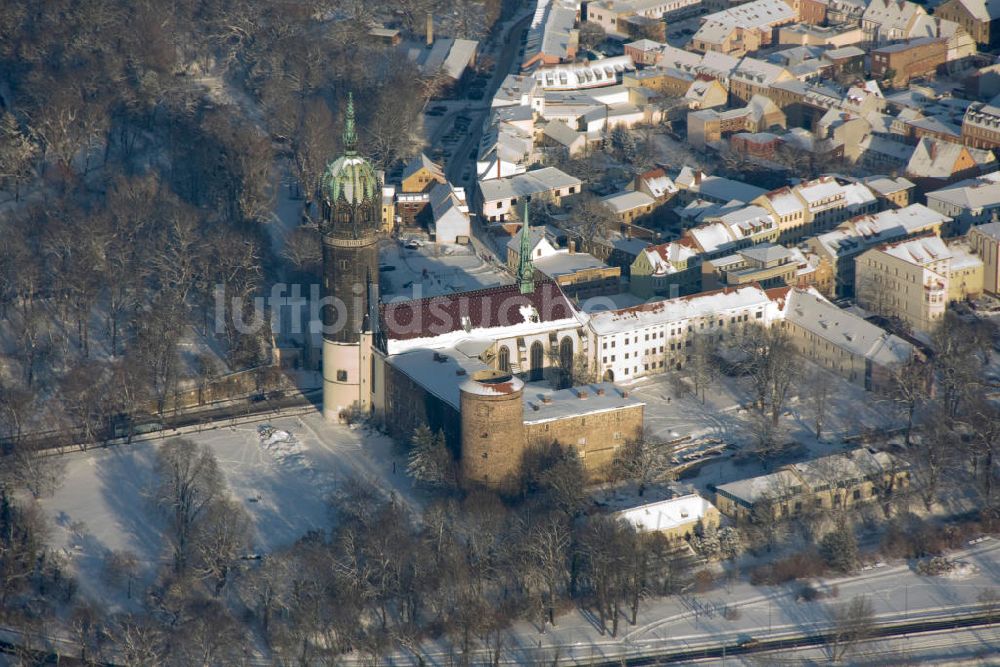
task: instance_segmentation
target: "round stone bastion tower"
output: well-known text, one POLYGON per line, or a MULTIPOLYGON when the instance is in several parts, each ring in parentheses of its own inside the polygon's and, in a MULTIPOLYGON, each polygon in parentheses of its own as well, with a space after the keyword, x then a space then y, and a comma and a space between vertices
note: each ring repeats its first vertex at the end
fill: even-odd
POLYGON ((525 436, 523 424, 523 381, 504 371, 484 370, 473 373, 460 387, 461 437, 461 469, 464 482, 498 487, 518 475, 525 446, 525 436))
POLYGON ((323 412, 326 420, 336 420, 343 411, 353 409, 367 410, 371 393, 372 313, 378 299, 378 234, 381 227, 381 207, 382 185, 372 163, 358 154, 353 97, 348 102, 343 141, 345 153, 326 168, 320 183, 322 215, 320 226, 323 254, 323 295, 327 302, 323 309, 323 412))

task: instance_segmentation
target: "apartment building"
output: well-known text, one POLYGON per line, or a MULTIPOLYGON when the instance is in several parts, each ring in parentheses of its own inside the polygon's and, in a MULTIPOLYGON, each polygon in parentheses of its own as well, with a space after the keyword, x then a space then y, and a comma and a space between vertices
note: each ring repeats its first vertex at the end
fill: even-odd
POLYGON ((830 229, 836 225, 854 216, 874 213, 878 208, 878 199, 867 186, 831 176, 823 176, 791 187, 787 186, 767 193, 752 202, 769 211, 777 222, 780 230, 779 239, 782 243, 791 243, 830 229))
POLYGON ((968 146, 981 149, 992 149, 1000 146, 1000 105, 996 104, 999 100, 995 99, 987 103, 976 102, 969 105, 962 120, 961 131, 962 142, 968 146))
POLYGON ((777 305, 771 301, 766 292, 758 286, 743 286, 650 303, 628 308, 599 312, 591 316, 589 327, 593 335, 593 354, 597 361, 596 368, 606 381, 622 381, 682 368, 688 359, 688 351, 695 335, 712 335, 717 341, 734 334, 739 327, 753 321, 766 326, 779 315, 777 305))
POLYGON ((929 232, 939 235, 942 227, 951 219, 918 203, 909 206, 856 217, 841 224, 834 230, 808 239, 807 244, 815 252, 829 261, 834 266, 836 285, 835 292, 837 296, 852 296, 855 291, 855 259, 866 250, 888 242, 901 240, 929 232))
POLYGON ((840 308, 815 291, 795 288, 776 288, 768 292, 781 307, 780 319, 798 353, 813 362, 872 392, 887 387, 895 368, 907 362, 915 352, 911 344, 856 315, 840 308))
POLYGON ((951 256, 943 241, 935 235, 924 235, 905 241, 880 245, 861 254, 856 261, 856 297, 858 305, 880 315, 897 318, 913 329, 928 332, 932 331, 944 317, 948 300, 948 278, 951 256))
POLYGON ((789 248, 769 243, 763 243, 726 256, 702 262, 702 287, 707 290, 753 284, 757 284, 766 289, 784 286, 806 287, 814 286, 823 294, 832 287, 833 275, 829 262, 812 253, 807 253, 798 248, 789 248))
POLYGON ((939 66, 947 62, 947 40, 926 37, 889 45, 874 49, 871 53, 871 75, 881 80, 890 80, 893 86, 898 88, 905 87, 913 78, 933 76, 939 66))
POLYGON ((687 238, 667 243, 648 246, 637 256, 630 269, 630 292, 643 299, 648 299, 658 296, 674 297, 688 295, 701 291, 701 257, 696 247, 687 238))
POLYGON ((968 241, 970 248, 982 262, 984 266, 983 274, 983 285, 984 291, 995 296, 1000 296, 1000 221, 972 227, 968 235, 968 241))
POLYGON ((975 39, 976 43, 985 47, 996 46, 1000 39, 1000 30, 996 24, 1000 19, 1000 4, 989 0, 949 0, 934 8, 935 16, 958 23, 975 39))
POLYGON ((926 194, 927 204, 929 208, 953 219, 948 228, 948 235, 965 235, 972 226, 994 221, 1000 214, 1000 172, 994 172, 976 178, 964 180, 926 194))
POLYGON ((535 197, 552 200, 559 205, 564 198, 580 193, 582 185, 580 180, 553 167, 545 167, 510 177, 479 181, 479 208, 483 217, 490 222, 504 222, 512 215, 512 208, 529 202, 535 197))
POLYGON ((772 43, 777 28, 798 21, 798 12, 791 6, 782 0, 754 0, 703 17, 701 27, 692 37, 690 45, 695 50, 705 52, 714 51, 727 54, 740 55, 757 50, 772 43))

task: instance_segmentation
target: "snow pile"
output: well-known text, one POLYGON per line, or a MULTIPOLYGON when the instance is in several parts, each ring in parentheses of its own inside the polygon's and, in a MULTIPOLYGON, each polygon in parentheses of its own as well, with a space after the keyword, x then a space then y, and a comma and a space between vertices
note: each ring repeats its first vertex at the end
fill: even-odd
POLYGON ((971 563, 963 561, 958 561, 953 563, 953 566, 951 570, 943 574, 943 576, 949 579, 963 580, 975 576, 979 571, 978 567, 971 563))
POLYGON ((262 445, 269 448, 280 443, 293 442, 294 438, 289 432, 281 430, 275 430, 268 436, 262 439, 262 445))
POLYGON ((967 561, 955 561, 942 557, 933 557, 928 560, 922 561, 916 565, 916 571, 920 574, 926 576, 940 576, 945 578, 958 580, 967 579, 974 576, 979 573, 979 568, 967 561))

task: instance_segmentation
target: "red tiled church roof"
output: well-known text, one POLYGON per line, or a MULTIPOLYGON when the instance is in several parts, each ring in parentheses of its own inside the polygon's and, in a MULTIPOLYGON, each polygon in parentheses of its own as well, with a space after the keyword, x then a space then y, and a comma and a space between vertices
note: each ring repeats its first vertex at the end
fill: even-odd
POLYGON ((432 337, 464 329, 477 329, 518 325, 526 322, 526 307, 530 306, 540 322, 548 322, 573 317, 576 310, 554 281, 536 281, 534 292, 522 295, 517 284, 507 285, 454 294, 380 305, 380 328, 388 340, 399 340, 432 337))

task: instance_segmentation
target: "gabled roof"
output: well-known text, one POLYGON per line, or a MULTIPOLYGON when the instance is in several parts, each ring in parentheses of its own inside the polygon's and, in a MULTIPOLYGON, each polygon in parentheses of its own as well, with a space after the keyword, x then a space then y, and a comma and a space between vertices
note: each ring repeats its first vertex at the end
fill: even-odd
POLYGON ((605 311, 593 314, 590 321, 591 327, 597 335, 607 335, 625 331, 634 331, 643 327, 680 321, 712 314, 720 314, 728 311, 758 306, 765 308, 771 303, 766 294, 757 284, 737 287, 727 287, 722 289, 679 298, 658 301, 627 308, 605 311))
POLYGON ((559 119, 554 119, 545 125, 543 129, 543 134, 554 141, 565 147, 570 147, 578 141, 585 137, 585 135, 570 127, 563 121, 559 119))
POLYGON ((790 257, 791 251, 783 246, 770 243, 764 243, 737 251, 738 254, 765 264, 790 257))
POLYGON ((658 198, 677 192, 677 187, 667 174, 666 170, 660 167, 641 173, 638 178, 643 182, 653 195, 658 198))
POLYGON ((422 169, 429 171, 435 178, 444 179, 445 177, 443 170, 425 154, 422 153, 406 164, 401 178, 405 180, 411 177, 422 169))
POLYGON ((1000 0, 954 0, 960 4, 975 19, 981 21, 990 21, 1000 19, 1000 0))
POLYGON ((655 205, 656 201, 651 196, 644 192, 638 191, 624 191, 604 197, 601 201, 611 210, 615 213, 619 214, 642 207, 655 205))
POLYGON ((536 281, 534 293, 522 294, 517 284, 499 286, 478 290, 409 301, 386 303, 380 305, 381 332, 390 340, 406 340, 432 338, 459 331, 471 334, 477 330, 513 327, 526 324, 540 324, 576 318, 577 311, 553 281, 536 281))
POLYGON ((951 251, 941 238, 933 233, 929 233, 912 239, 888 243, 879 246, 877 250, 907 262, 922 266, 939 261, 951 258, 951 251))
POLYGON ((906 168, 907 174, 919 177, 944 178, 949 178, 954 175, 957 161, 968 149, 962 145, 949 142, 937 141, 929 137, 923 137, 916 146, 906 168))
POLYGON ((906 362, 914 350, 910 344, 862 318, 836 306, 813 290, 794 289, 789 292, 785 305, 785 318, 819 338, 829 341, 832 345, 884 365, 906 362))
POLYGON ((686 261, 698 255, 697 249, 693 247, 691 242, 685 238, 680 240, 657 245, 648 245, 643 252, 652 269, 653 275, 660 275, 674 273, 678 270, 674 264, 686 261))
POLYGON ((988 178, 978 178, 965 180, 925 194, 929 200, 936 200, 946 202, 972 211, 1000 207, 1000 181, 988 178))
POLYGON ((666 531, 695 523, 708 514, 714 507, 710 502, 695 494, 690 494, 667 500, 647 504, 617 512, 617 516, 633 525, 637 530, 656 531, 666 531))

